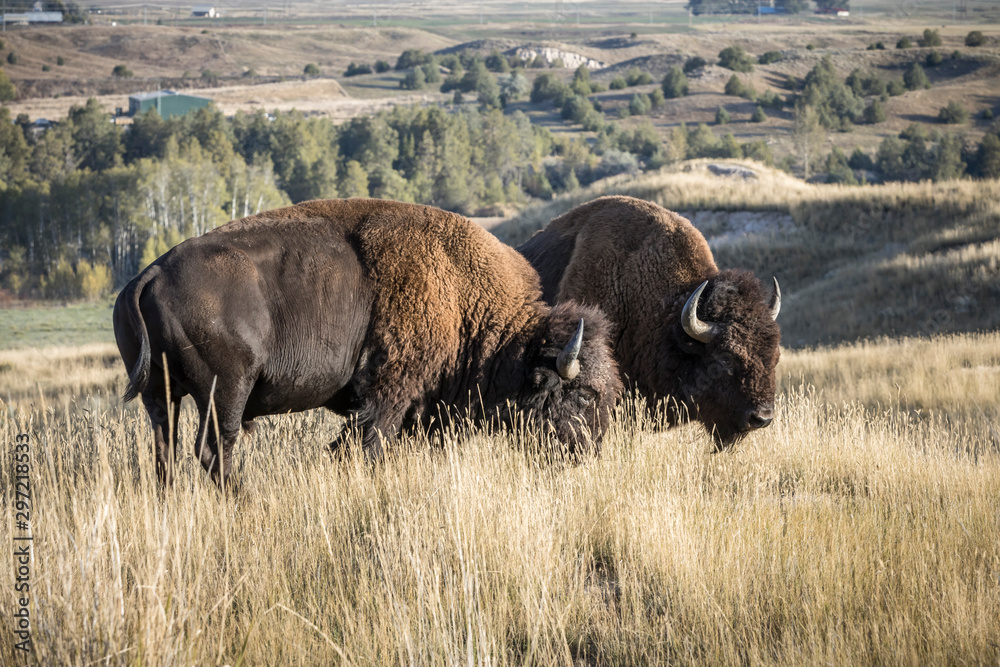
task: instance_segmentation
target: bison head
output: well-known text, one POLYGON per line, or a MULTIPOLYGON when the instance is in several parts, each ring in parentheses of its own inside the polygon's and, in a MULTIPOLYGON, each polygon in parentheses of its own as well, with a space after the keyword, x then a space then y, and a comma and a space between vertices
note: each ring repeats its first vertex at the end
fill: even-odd
POLYGON ((553 429, 555 435, 571 454, 586 450, 597 450, 622 388, 608 340, 610 326, 604 315, 597 309, 569 301, 552 308, 526 349, 526 377, 518 399, 519 408, 530 413, 537 426, 553 429))
POLYGON ((779 358, 780 329, 775 321, 780 307, 780 291, 775 278, 773 294, 767 295, 760 283, 750 272, 731 270, 721 273, 680 296, 668 315, 673 321, 666 336, 667 354, 661 355, 660 377, 672 378, 673 390, 662 393, 677 397, 693 418, 701 422, 713 435, 717 451, 730 447, 751 431, 768 426, 773 418, 775 390, 775 368, 779 358))

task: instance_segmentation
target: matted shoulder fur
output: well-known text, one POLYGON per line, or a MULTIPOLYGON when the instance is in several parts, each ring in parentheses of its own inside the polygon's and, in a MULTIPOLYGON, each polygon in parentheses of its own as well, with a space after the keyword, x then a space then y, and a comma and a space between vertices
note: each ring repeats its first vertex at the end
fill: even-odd
POLYGON ((609 196, 587 202, 558 217, 518 249, 531 262, 541 277, 544 297, 550 303, 574 301, 599 306, 612 321, 615 356, 624 380, 653 402, 665 400, 681 409, 669 411, 674 421, 685 411, 712 431, 718 447, 731 445, 752 429, 768 425, 772 417, 780 331, 772 316, 777 302, 771 302, 752 273, 744 271, 719 271, 704 236, 685 218, 650 202, 626 196, 609 196), (684 326, 682 314, 693 293, 703 282, 708 282, 694 305, 700 322, 714 325, 710 341, 693 339, 684 326))

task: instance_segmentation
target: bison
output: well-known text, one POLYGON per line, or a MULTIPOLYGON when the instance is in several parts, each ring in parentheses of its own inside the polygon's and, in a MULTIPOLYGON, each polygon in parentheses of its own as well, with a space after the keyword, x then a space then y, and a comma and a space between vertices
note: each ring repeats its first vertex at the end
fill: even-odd
POLYGON ((250 428, 255 417, 324 407, 350 418, 360 428, 362 448, 368 460, 379 460, 387 444, 405 428, 433 429, 461 416, 480 424, 513 421, 512 404, 527 423, 550 429, 569 452, 597 448, 622 387, 608 340, 609 324, 598 309, 569 302, 550 309, 541 299, 538 275, 520 255, 462 216, 434 208, 379 200, 354 199, 312 201, 233 221, 202 236, 185 241, 156 260, 121 291, 114 308, 114 334, 129 377, 125 401, 140 395, 153 425, 157 471, 160 482, 170 485, 176 450, 180 398, 191 394, 199 410, 198 457, 216 482, 223 484, 231 469, 232 448, 241 428, 250 428), (169 451, 168 425, 172 420, 174 451, 169 451))
POLYGON ((665 399, 679 409, 667 411, 670 423, 674 423, 685 413, 703 424, 714 437, 716 451, 731 446, 749 432, 769 425, 774 415, 775 367, 779 358, 780 329, 775 321, 780 308, 780 291, 776 278, 770 299, 751 272, 740 270, 719 271, 705 238, 688 220, 653 203, 625 196, 608 196, 581 205, 558 217, 518 248, 540 274, 544 298, 548 303, 576 302, 598 306, 612 322, 615 355, 621 373, 652 406, 665 399))

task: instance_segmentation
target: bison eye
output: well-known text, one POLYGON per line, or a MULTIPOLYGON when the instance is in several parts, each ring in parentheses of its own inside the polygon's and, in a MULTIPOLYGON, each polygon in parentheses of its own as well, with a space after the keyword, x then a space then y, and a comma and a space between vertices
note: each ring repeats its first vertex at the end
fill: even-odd
POLYGON ((585 405, 588 405, 594 401, 596 397, 596 392, 590 389, 584 388, 578 391, 578 396, 581 403, 585 405))

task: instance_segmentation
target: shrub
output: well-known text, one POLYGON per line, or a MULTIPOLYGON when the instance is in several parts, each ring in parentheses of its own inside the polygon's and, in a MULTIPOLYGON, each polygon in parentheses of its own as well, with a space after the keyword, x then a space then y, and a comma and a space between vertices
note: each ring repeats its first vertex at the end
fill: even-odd
POLYGON ((994 113, 991 108, 987 108, 982 111, 981 117, 985 120, 992 120, 994 117, 994 113))
POLYGON ((65 65, 65 61, 66 62, 64 57, 60 55, 60 56, 57 57, 56 63, 59 67, 65 65))
POLYGON ((0 40, 0 50, 6 49, 5 48, 5 43, 1 38, 0 40))
POLYGON ((133 76, 133 72, 124 64, 118 64, 113 68, 112 72, 112 76, 123 78, 128 78, 133 76))
POLYGON ((593 110, 593 105, 587 98, 581 95, 571 95, 565 101, 561 108, 561 117, 566 120, 579 123, 583 122, 588 112, 593 110))
POLYGON ((388 71, 392 69, 390 63, 384 60, 377 60, 375 63, 375 73, 383 73, 388 71))
POLYGON ((938 119, 942 122, 948 124, 965 124, 969 119, 969 113, 961 103, 955 100, 951 100, 946 107, 941 108, 938 115, 938 119))
POLYGON ((908 90, 916 90, 920 88, 930 88, 931 85, 922 67, 917 63, 913 63, 903 76, 903 83, 908 90))
POLYGON ((885 50, 885 45, 883 41, 878 41, 868 46, 868 50, 885 50))
POLYGON ((940 46, 942 42, 938 30, 928 28, 923 31, 923 36, 918 41, 919 45, 923 47, 931 47, 940 46))
POLYGON ((112 283, 110 267, 104 264, 81 261, 77 267, 77 278, 79 282, 81 295, 88 300, 95 301, 111 291, 112 283))
POLYGON ((961 59, 962 55, 960 51, 956 49, 951 53, 950 57, 952 60, 956 60, 961 59))
POLYGON ((896 79, 897 80, 890 81, 887 87, 887 93, 891 96, 897 96, 901 95, 905 92, 906 88, 902 80, 896 79))
POLYGON ((309 63, 305 65, 303 70, 303 74, 307 76, 319 76, 321 72, 319 67, 314 63, 309 63))
POLYGON ((752 122, 757 123, 764 122, 768 118, 762 106, 761 105, 757 105, 750 119, 752 122))
POLYGON ((42 72, 46 72, 50 71, 50 66, 47 64, 43 64, 41 68, 42 72))
POLYGON ((359 65, 351 61, 344 73, 345 78, 359 75, 370 74, 372 73, 372 69, 370 65, 363 63, 359 65))
POLYGON ((898 49, 906 49, 912 47, 912 42, 909 37, 905 36, 897 40, 896 47, 898 49))
POLYGON ((943 62, 943 56, 939 52, 935 50, 931 50, 927 55, 925 59, 925 64, 930 67, 933 67, 939 65, 943 62))
POLYGON ((19 60, 18 55, 13 51, 9 51, 7 58, 7 63, 14 65, 18 64, 19 60))
POLYGON ((541 73, 534 81, 530 96, 531 103, 538 103, 549 100, 555 101, 557 105, 560 105, 563 98, 570 94, 568 86, 556 75, 552 73, 541 73))
POLYGON ((758 64, 765 65, 782 60, 782 53, 779 51, 773 50, 763 53, 758 59, 758 64))
POLYGON ((729 123, 731 119, 730 115, 723 106, 720 106, 717 111, 715 118, 715 123, 718 125, 723 125, 729 123))
POLYGON ((398 71, 411 69, 418 66, 426 63, 433 59, 433 55, 426 54, 420 49, 413 48, 405 50, 398 58, 394 68, 398 71))
POLYGON ((421 65, 419 69, 423 71, 426 84, 435 84, 441 82, 442 79, 439 67, 436 63, 431 62, 421 65))
POLYGON ((633 86, 644 85, 652 83, 653 79, 652 75, 647 72, 641 70, 637 67, 632 67, 627 71, 626 79, 629 86, 633 86))
POLYGON ((880 96, 886 91, 886 83, 876 74, 869 72, 866 73, 859 69, 854 69, 849 75, 845 81, 845 83, 853 92, 856 96, 873 95, 880 96))
POLYGON ((409 72, 408 72, 400 82, 400 87, 407 90, 420 90, 426 87, 426 79, 424 71, 421 67, 416 67, 409 72))
POLYGON ((628 86, 627 82, 625 78, 621 76, 617 76, 610 82, 609 87, 612 90, 620 90, 625 88, 628 86))
POLYGON ((654 110, 663 106, 665 102, 665 97, 663 92, 661 88, 655 88, 649 95, 650 101, 654 110))
POLYGON ((11 82, 7 74, 0 68, 0 102, 5 101, 11 101, 17 98, 17 90, 15 84, 11 82))
POLYGON ((753 59, 745 52, 741 46, 735 45, 724 48, 719 54, 719 65, 737 72, 752 72, 754 68, 753 59))
POLYGON ((780 94, 779 94, 774 91, 768 90, 758 97, 757 101, 762 106, 768 108, 779 110, 784 106, 784 101, 780 94))
POLYGON ((632 115, 644 115, 648 114, 652 107, 652 105, 648 96, 644 94, 635 94, 629 104, 629 113, 632 115))
POLYGON ((739 97, 743 96, 745 89, 741 79, 735 74, 730 77, 730 78, 725 85, 724 91, 726 95, 729 95, 739 97))
POLYGON ((837 147, 835 147, 827 157, 825 168, 828 183, 842 183, 850 185, 857 185, 857 182, 849 165, 847 156, 837 147))
POLYGON ((505 73, 509 72, 510 68, 506 58, 495 49, 491 54, 486 57, 485 62, 487 69, 494 72, 501 73, 505 73))
POLYGON ((576 94, 586 96, 590 95, 593 91, 591 84, 589 68, 584 65, 581 65, 575 70, 573 79, 570 85, 571 90, 576 94))
POLYGON ((662 81, 662 89, 666 98, 678 98, 688 95, 688 82, 686 77, 680 67, 672 66, 662 81))
POLYGON ((683 72, 687 74, 705 66, 707 63, 704 59, 698 56, 694 56, 686 60, 683 66, 683 72))
POLYGON ((774 162, 774 157, 770 146, 763 140, 756 140, 740 145, 745 158, 755 160, 771 166, 774 162))
POLYGON ((872 171, 875 166, 874 159, 857 146, 853 151, 848 161, 848 164, 851 169, 859 170, 872 171))
POLYGON ((883 122, 886 120, 886 114, 882 104, 879 100, 875 99, 870 102, 866 107, 864 111, 863 117, 865 124, 875 124, 883 122))
POLYGON ((965 45, 971 47, 977 47, 983 45, 985 42, 984 34, 978 30, 973 30, 968 33, 965 38, 965 45))

